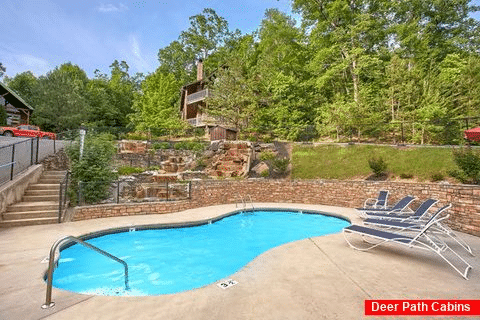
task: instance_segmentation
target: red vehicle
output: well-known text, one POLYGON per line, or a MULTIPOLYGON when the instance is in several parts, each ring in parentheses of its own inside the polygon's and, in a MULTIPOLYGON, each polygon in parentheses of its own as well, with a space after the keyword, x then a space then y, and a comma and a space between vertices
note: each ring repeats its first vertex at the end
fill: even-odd
POLYGON ((27 125, 23 124, 16 127, 0 127, 0 134, 4 136, 11 137, 38 137, 48 139, 56 139, 56 134, 51 132, 47 132, 41 131, 38 126, 31 125, 27 125))
POLYGON ((465 130, 464 133, 464 138, 468 140, 479 142, 480 142, 480 127, 479 127, 468 130, 465 130))

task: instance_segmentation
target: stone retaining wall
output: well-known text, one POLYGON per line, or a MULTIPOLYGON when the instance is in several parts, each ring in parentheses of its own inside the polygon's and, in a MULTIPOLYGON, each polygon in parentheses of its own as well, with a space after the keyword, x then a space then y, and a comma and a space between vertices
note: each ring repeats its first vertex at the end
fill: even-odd
POLYGON ((272 202, 316 204, 346 207, 357 207, 362 206, 365 199, 377 196, 379 190, 390 190, 389 204, 408 194, 418 197, 415 205, 427 198, 434 198, 439 200, 439 206, 452 202, 449 223, 454 229, 480 236, 480 186, 425 183, 390 182, 352 181, 322 180, 303 180, 299 181, 281 180, 250 180, 224 181, 218 180, 196 181, 192 182, 192 199, 187 201, 126 204, 79 207, 75 210, 74 220, 80 220, 104 217, 177 212, 193 208, 238 202, 238 195, 244 196, 249 194, 254 202, 272 202))

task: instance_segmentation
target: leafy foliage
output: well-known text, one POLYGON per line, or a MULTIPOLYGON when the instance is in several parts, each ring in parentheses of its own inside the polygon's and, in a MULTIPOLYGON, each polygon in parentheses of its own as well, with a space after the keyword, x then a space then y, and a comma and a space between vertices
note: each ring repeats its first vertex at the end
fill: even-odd
POLYGON ((281 159, 273 159, 272 164, 273 169, 278 172, 282 174, 284 174, 287 170, 288 166, 290 162, 288 158, 283 158, 281 159))
POLYGON ((177 150, 190 150, 200 152, 204 150, 205 148, 205 144, 201 142, 195 141, 179 141, 181 142, 176 142, 174 145, 174 149, 177 150))
POLYGON ((6 71, 6 67, 4 66, 3 65, 1 61, 0 63, 0 78, 4 77, 3 76, 5 71, 6 71))
POLYGON ((480 151, 475 151, 470 147, 466 147, 458 150, 453 150, 454 160, 460 170, 454 170, 450 172, 451 175, 458 179, 463 183, 467 183, 480 184, 480 151))
POLYGON ((170 147, 170 143, 168 142, 156 142, 152 144, 152 148, 155 150, 164 149, 169 149, 170 147))
POLYGON ((130 77, 128 64, 124 61, 111 63, 109 75, 96 71, 94 79, 88 79, 84 71, 69 62, 38 78, 27 72, 4 81, 36 109, 31 120, 46 130, 60 131, 77 128, 81 123, 92 126, 129 127, 155 134, 167 134, 184 131, 178 113, 180 87, 196 80, 195 60, 204 59, 205 74, 216 73, 205 80, 212 94, 207 100, 207 112, 240 130, 240 136, 256 139, 262 137, 298 140, 310 136, 337 140, 370 138, 415 143, 460 143, 463 128, 460 119, 479 116, 480 94, 480 22, 470 17, 480 9, 469 0, 418 0, 394 2, 375 0, 292 0, 292 8, 299 21, 276 9, 268 9, 257 31, 245 35, 229 29, 228 21, 209 8, 190 17, 188 26, 177 39, 158 51, 159 69, 145 78, 140 74, 130 77))
POLYGON ((66 151, 71 163, 72 179, 71 185, 75 194, 81 193, 81 197, 87 203, 95 203, 105 198, 108 194, 108 190, 116 175, 112 170, 111 164, 116 150, 112 140, 112 136, 107 134, 95 135, 87 133, 85 140, 82 158, 80 158, 80 143, 77 141, 66 148, 66 151))
POLYGON ((379 176, 386 173, 387 167, 388 167, 386 161, 381 157, 373 157, 368 160, 368 163, 375 175, 379 176))
POLYGON ((145 171, 145 169, 140 167, 123 166, 118 168, 117 171, 119 175, 129 175, 135 173, 141 173, 145 171))
POLYGON ((167 133, 171 130, 181 129, 183 125, 179 118, 177 102, 179 93, 178 86, 173 74, 166 74, 158 70, 153 74, 149 75, 142 84, 142 92, 135 95, 133 107, 134 113, 130 114, 130 119, 138 131, 150 131, 155 134, 163 134, 167 133))
POLYGON ((259 158, 262 162, 263 161, 273 160, 276 156, 272 151, 268 150, 264 151, 262 151, 259 156, 259 158))

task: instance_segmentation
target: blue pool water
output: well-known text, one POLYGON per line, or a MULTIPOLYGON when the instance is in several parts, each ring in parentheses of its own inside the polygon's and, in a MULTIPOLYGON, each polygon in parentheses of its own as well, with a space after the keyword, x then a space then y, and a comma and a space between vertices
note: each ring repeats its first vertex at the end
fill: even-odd
POLYGON ((61 258, 53 276, 53 285, 58 288, 87 294, 108 295, 131 295, 135 296, 169 294, 201 287, 215 282, 235 273, 263 252, 285 243, 316 236, 339 232, 350 223, 342 219, 316 214, 305 214, 289 211, 254 211, 234 215, 213 223, 194 227, 146 230, 109 234, 86 241, 124 260, 129 265, 129 280, 130 290, 126 291, 124 285, 124 270, 122 265, 78 244, 72 246, 61 251, 61 258))

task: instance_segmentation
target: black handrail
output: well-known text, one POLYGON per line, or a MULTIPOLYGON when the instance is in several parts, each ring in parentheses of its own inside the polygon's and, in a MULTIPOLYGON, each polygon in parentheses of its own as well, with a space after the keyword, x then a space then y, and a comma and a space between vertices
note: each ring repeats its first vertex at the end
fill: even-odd
POLYGON ((58 223, 61 223, 63 214, 66 208, 66 206, 68 195, 68 191, 69 181, 70 171, 67 170, 67 171, 63 179, 60 184, 59 199, 59 208, 58 219, 58 223))

